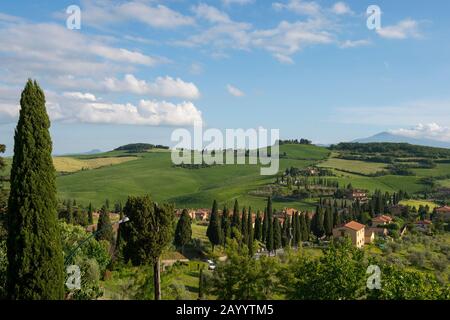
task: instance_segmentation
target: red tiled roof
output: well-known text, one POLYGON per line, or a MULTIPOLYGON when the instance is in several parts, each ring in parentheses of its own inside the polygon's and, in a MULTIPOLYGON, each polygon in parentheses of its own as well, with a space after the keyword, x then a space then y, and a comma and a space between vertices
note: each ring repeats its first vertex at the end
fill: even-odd
POLYGON ((442 206, 444 207, 436 208, 437 213, 438 212, 450 212, 450 207, 448 206, 442 206))
POLYGON ((365 226, 365 225, 359 223, 355 221, 350 221, 350 222, 344 225, 344 227, 346 227, 353 230, 358 231, 366 227, 365 226))

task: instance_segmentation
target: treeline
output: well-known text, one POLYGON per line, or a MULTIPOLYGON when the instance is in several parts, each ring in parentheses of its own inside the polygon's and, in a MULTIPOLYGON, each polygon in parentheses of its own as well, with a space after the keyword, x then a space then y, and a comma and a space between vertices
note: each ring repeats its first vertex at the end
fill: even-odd
POLYGON ((113 150, 116 151, 125 151, 129 153, 139 153, 148 151, 154 149, 169 149, 169 147, 162 145, 157 145, 145 143, 135 143, 133 144, 129 144, 122 146, 121 146, 113 150))
POLYGON ((450 157, 450 149, 413 145, 405 143, 353 143, 341 143, 329 146, 331 150, 341 151, 345 151, 353 153, 359 153, 380 154, 384 156, 397 157, 413 157, 436 158, 446 158, 450 157))
POLYGON ((312 143, 312 141, 307 139, 302 138, 300 139, 301 140, 297 139, 279 140, 279 145, 288 144, 296 144, 307 145, 311 145, 312 143))
POLYGON ((254 216, 251 209, 245 207, 240 211, 237 199, 231 212, 226 206, 224 207, 220 216, 216 201, 214 201, 207 231, 207 235, 213 247, 219 245, 226 247, 229 240, 234 239, 242 246, 247 247, 249 254, 253 256, 257 247, 262 245, 270 253, 287 246, 297 247, 303 241, 308 241, 310 237, 310 222, 309 215, 305 213, 297 212, 290 216, 286 214, 280 217, 273 208, 272 203, 272 198, 268 196, 267 205, 263 213, 258 210, 254 216))

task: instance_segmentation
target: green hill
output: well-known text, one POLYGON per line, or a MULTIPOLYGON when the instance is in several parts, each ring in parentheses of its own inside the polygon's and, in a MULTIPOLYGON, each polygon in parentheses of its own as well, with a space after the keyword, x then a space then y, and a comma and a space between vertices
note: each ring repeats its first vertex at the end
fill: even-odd
MULTIPOLYGON (((248 195, 249 192, 274 181, 274 177, 268 176, 261 176, 259 166, 251 165, 220 165, 198 169, 189 169, 172 166, 170 152, 150 151, 133 154, 139 157, 137 160, 91 170, 80 171, 72 174, 59 176, 57 180, 60 199, 72 198, 81 203, 91 202, 96 205, 101 205, 107 198, 111 201, 125 201, 128 195, 137 195, 149 193, 158 201, 167 201, 174 202, 177 206, 196 207, 209 207, 215 198, 222 203, 227 202, 232 203, 236 197, 244 205, 250 205, 254 208, 263 208, 266 200, 264 198, 248 195)), ((280 160, 280 170, 293 166, 301 168, 309 166, 328 157, 329 151, 325 148, 309 145, 282 145, 279 152, 285 155, 280 160)), ((312 204, 298 202, 292 203, 277 203, 278 207, 285 206, 310 207, 312 204)), ((97 155, 103 157, 125 155, 117 150, 112 152, 97 155)), ((90 154, 90 158, 96 157, 90 154)), ((125 154, 130 156, 130 152, 125 154)))

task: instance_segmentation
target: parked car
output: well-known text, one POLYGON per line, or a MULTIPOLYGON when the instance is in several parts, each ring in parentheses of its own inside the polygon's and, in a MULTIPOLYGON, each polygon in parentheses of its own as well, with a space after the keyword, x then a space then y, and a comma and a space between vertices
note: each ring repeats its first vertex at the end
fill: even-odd
POLYGON ((208 270, 215 270, 216 266, 214 262, 211 260, 207 260, 208 266, 208 270))

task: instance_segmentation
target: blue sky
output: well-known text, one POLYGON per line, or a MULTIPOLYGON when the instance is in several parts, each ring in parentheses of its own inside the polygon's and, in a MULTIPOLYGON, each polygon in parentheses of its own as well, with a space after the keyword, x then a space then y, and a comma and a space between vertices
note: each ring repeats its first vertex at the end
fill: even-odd
POLYGON ((31 1, 17 0, 0 2, 0 140, 11 152, 20 92, 28 76, 37 79, 46 92, 48 110, 51 118, 55 153, 83 152, 92 149, 107 150, 122 144, 134 142, 169 143, 171 130, 201 119, 208 128, 279 128, 282 139, 306 137, 317 143, 331 143, 363 137, 387 130, 404 135, 450 141, 450 37, 450 4, 447 0, 425 1, 369 1, 237 0, 193 1, 174 0, 160 1, 31 1), (81 30, 66 29, 66 7, 77 4, 81 9, 81 30), (382 9, 381 30, 368 30, 366 8, 374 3, 382 9))

